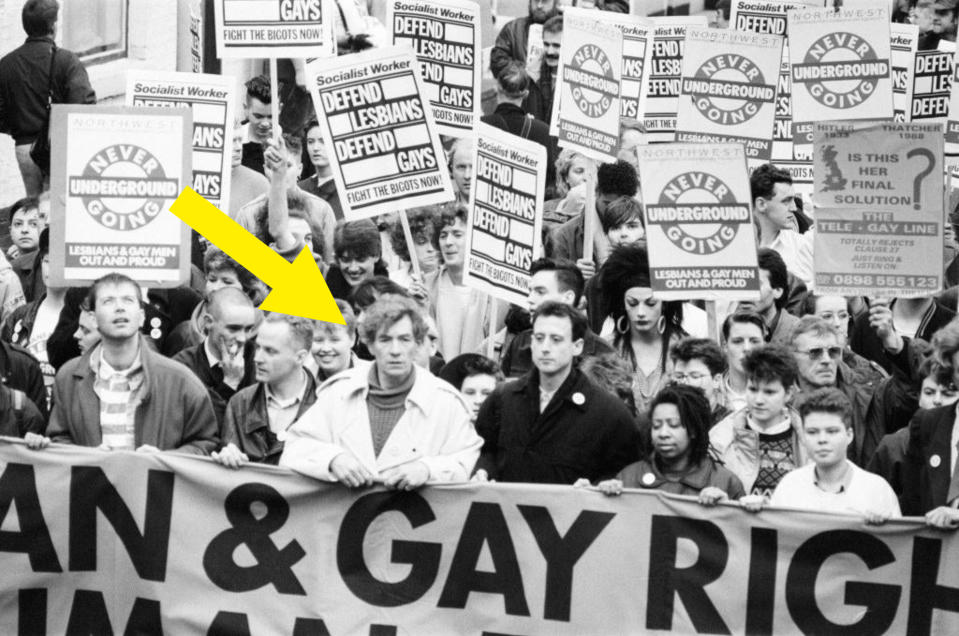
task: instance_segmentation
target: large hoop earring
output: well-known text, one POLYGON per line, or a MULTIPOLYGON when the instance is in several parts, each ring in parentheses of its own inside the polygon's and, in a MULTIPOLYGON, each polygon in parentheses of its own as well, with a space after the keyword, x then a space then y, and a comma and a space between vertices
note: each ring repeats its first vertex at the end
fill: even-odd
POLYGON ((666 322, 665 318, 662 314, 657 321, 657 330, 659 334, 664 334, 666 329, 666 322))
POLYGON ((615 323, 615 327, 617 332, 624 335, 628 333, 629 329, 628 320, 624 326, 622 321, 627 318, 624 314, 617 319, 615 323))

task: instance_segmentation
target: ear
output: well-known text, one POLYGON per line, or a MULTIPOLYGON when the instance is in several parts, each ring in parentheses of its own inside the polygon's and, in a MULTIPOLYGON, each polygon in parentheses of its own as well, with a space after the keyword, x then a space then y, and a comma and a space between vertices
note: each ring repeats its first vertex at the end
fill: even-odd
POLYGON ((581 355, 583 351, 584 345, 584 339, 581 338, 573 342, 573 351, 575 358, 581 355))
POLYGON ((786 291, 782 288, 772 288, 772 293, 774 298, 778 300, 782 297, 785 292, 786 291))
POLYGON ((760 196, 761 197, 755 197, 753 203, 755 212, 758 214, 765 214, 768 202, 765 198, 760 196))

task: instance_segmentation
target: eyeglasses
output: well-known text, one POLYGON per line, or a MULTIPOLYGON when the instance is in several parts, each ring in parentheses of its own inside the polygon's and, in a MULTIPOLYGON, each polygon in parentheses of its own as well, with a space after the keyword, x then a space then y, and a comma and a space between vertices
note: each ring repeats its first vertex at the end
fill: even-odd
POLYGON ((677 383, 684 383, 687 381, 697 382, 705 378, 710 377, 708 374, 693 372, 695 373, 674 373, 672 376, 673 381, 677 383))
POLYGON ((816 347, 805 351, 796 349, 794 352, 808 356, 812 360, 817 360, 822 359, 825 355, 834 360, 838 360, 841 356, 842 352, 842 348, 838 346, 831 347, 816 347))

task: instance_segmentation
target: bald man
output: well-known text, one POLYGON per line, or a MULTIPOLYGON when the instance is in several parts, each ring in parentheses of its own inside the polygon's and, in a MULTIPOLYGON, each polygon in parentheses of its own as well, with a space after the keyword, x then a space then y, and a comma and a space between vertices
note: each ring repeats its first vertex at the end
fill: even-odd
POLYGON ((213 404, 218 424, 222 425, 228 400, 239 390, 254 383, 252 335, 257 321, 257 311, 248 296, 236 287, 224 287, 210 295, 207 313, 204 317, 203 329, 207 335, 200 343, 180 351, 173 359, 185 365, 198 377, 208 390, 213 404))

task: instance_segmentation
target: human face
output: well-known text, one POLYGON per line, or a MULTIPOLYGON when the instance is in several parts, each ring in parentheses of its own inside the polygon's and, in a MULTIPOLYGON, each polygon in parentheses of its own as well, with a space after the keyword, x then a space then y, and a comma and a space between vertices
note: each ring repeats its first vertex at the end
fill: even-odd
POLYGON ((355 287, 374 276, 374 269, 376 261, 376 257, 372 256, 356 257, 352 255, 346 254, 337 257, 337 262, 344 278, 351 287, 355 287))
POLYGON ((49 226, 49 222, 51 205, 49 194, 49 192, 47 192, 39 198, 38 205, 38 216, 39 230, 41 231, 49 226))
POLYGON ((290 217, 288 226, 291 233, 298 242, 303 242, 307 248, 313 249, 313 239, 312 230, 307 220, 302 218, 290 217))
POLYGON ((429 273, 435 271, 438 266, 438 254, 437 250, 434 246, 429 232, 419 232, 414 237, 414 250, 421 269, 424 273, 429 273))
POLYGON ((265 143, 269 141, 272 131, 272 112, 271 105, 266 104, 254 97, 248 97, 248 103, 247 110, 251 140, 260 143, 265 143))
POLYGON ((616 200, 620 196, 615 194, 608 194, 597 191, 595 197, 595 205, 597 213, 602 217, 610 203, 616 200))
POLYGON ((244 136, 242 126, 234 129, 233 134, 233 138, 231 160, 231 165, 234 169, 242 164, 242 153, 244 136))
POLYGON ((318 169, 329 167, 329 159, 324 140, 319 126, 315 126, 308 131, 306 138, 306 147, 311 163, 318 169))
POLYGON ((460 195, 465 199, 469 198, 473 174, 472 153, 469 147, 460 146, 454 154, 451 164, 452 166, 452 176, 460 195))
POLYGON ((586 181, 589 168, 590 160, 582 155, 575 155, 570 162, 569 170, 567 174, 566 181, 568 188, 571 189, 586 181))
POLYGON ((627 290, 624 295, 624 303, 627 319, 631 330, 636 333, 646 333, 658 330, 659 320, 663 315, 663 303, 652 298, 652 290, 647 287, 635 287, 627 290))
POLYGON ((574 341, 572 335, 572 324, 568 318, 553 316, 542 316, 534 319, 532 330, 531 353, 532 360, 541 376, 555 376, 567 373, 571 367, 575 357, 581 354, 583 346, 582 338, 574 341))
POLYGON ((81 310, 80 314, 78 327, 73 336, 76 340, 81 353, 85 353, 89 349, 93 347, 100 340, 100 336, 97 326, 94 312, 86 311, 81 310))
POLYGON ((932 375, 923 379, 921 386, 918 403, 920 409, 928 409, 955 403, 959 397, 959 392, 954 385, 940 385, 932 375))
POLYGON ((228 268, 208 272, 206 276, 205 294, 208 299, 216 291, 223 288, 230 287, 242 290, 242 286, 239 281, 236 271, 228 268))
POLYGON ((752 323, 733 322, 730 326, 728 338, 724 346, 728 367, 740 377, 745 373, 742 364, 743 358, 752 350, 764 344, 763 334, 759 326, 752 323))
POLYGON ((47 253, 42 256, 41 263, 41 272, 42 280, 46 288, 51 288, 50 279, 50 271, 49 254, 47 253))
POLYGON ((104 340, 121 341, 136 337, 138 331, 144 321, 144 314, 136 287, 129 283, 101 285, 96 294, 94 312, 98 331, 104 340))
POLYGON ((211 322, 209 332, 210 344, 214 351, 222 358, 228 356, 235 356, 245 345, 250 338, 255 326, 256 319, 255 310, 252 306, 235 303, 226 303, 217 310, 218 315, 209 314, 211 322))
POLYGON ((562 32, 556 33, 543 33, 544 57, 547 67, 555 70, 558 66, 562 36, 562 32))
POLYGON ((471 410, 471 422, 475 423, 481 406, 488 396, 496 387, 497 382, 495 376, 484 374, 476 374, 468 377, 464 379, 460 389, 460 393, 465 399, 471 410))
POLYGON ((820 412, 811 412, 803 419, 803 443, 818 468, 831 468, 837 466, 846 459, 848 446, 853 440, 853 430, 845 425, 840 415, 834 413, 820 412))
POLYGON ((769 200, 758 196, 756 200, 757 211, 762 217, 767 219, 775 229, 780 230, 797 229, 794 214, 797 208, 795 201, 795 192, 792 184, 780 183, 775 183, 773 197, 769 200))
POLYGON ((264 322, 259 328, 256 341, 254 360, 257 381, 276 384, 289 378, 301 369, 308 353, 305 349, 298 349, 294 343, 290 325, 284 322, 264 322))
POLYGON ((850 314, 849 316, 848 306, 845 298, 841 296, 824 296, 817 299, 815 309, 815 315, 832 324, 839 333, 841 346, 845 345, 847 338, 850 314))
POLYGON ((639 218, 631 218, 625 222, 609 229, 607 236, 613 248, 622 246, 635 244, 644 238, 645 234, 644 226, 639 218))
POLYGON ((945 33, 951 33, 955 34, 956 30, 956 21, 954 11, 947 9, 934 9, 933 26, 933 31, 940 34, 945 33))
POLYGON ((691 441, 687 430, 683 424, 676 404, 662 403, 654 408, 651 414, 651 434, 653 446, 656 454, 667 464, 673 464, 687 456, 689 452, 691 441))
POLYGON ((412 322, 408 316, 403 316, 400 320, 388 327, 380 330, 376 335, 372 343, 368 345, 375 359, 380 380, 390 386, 396 386, 402 383, 412 371, 415 357, 420 344, 415 340, 412 322))
POLYGON ((351 357, 351 350, 355 340, 345 326, 325 323, 320 326, 315 326, 313 331, 312 354, 320 370, 328 377, 349 368, 351 357))
POLYGON ((630 163, 633 167, 638 169, 638 157, 636 149, 643 141, 643 136, 641 132, 632 128, 628 128, 622 133, 620 141, 620 147, 616 158, 630 163))
POLYGON ((677 383, 701 388, 712 406, 714 402, 715 394, 721 382, 721 374, 712 375, 706 364, 700 359, 693 358, 687 361, 675 360, 672 380, 677 383))
POLYGON ((554 271, 546 270, 536 272, 531 278, 530 292, 527 297, 527 308, 531 313, 544 302, 549 301, 557 301, 569 305, 573 305, 574 295, 571 290, 563 291, 559 290, 559 285, 557 277, 554 271))
POLYGON ((762 315, 767 322, 774 316, 776 311, 775 303, 783 294, 783 289, 775 289, 771 287, 769 274, 768 270, 763 269, 759 269, 760 297, 758 301, 743 301, 738 304, 738 309, 746 309, 754 311, 762 315))
POLYGON ((465 253, 466 229, 465 223, 457 217, 452 225, 446 225, 440 229, 438 241, 444 264, 448 267, 462 267, 464 263, 465 253))
POLYGON ((791 395, 791 389, 787 390, 779 380, 765 382, 748 379, 746 386, 746 400, 749 414, 754 421, 761 425, 769 425, 779 420, 791 395))
POLYGON ((920 33, 925 33, 933 30, 933 23, 935 19, 935 15, 931 3, 927 4, 918 5, 911 10, 909 14, 911 22, 917 25, 920 33))
POLYGON ((36 207, 18 210, 14 215, 10 227, 10 234, 14 243, 22 253, 29 252, 37 249, 39 238, 39 211, 36 207))
POLYGON ((817 335, 813 333, 806 333, 798 336, 794 343, 794 354, 799 370, 800 379, 810 386, 817 387, 827 387, 836 385, 838 364, 841 354, 841 348, 837 337, 833 334, 817 335))
POLYGON ((557 0, 529 0, 529 16, 532 22, 540 24, 544 22, 552 15, 556 8, 557 0))

